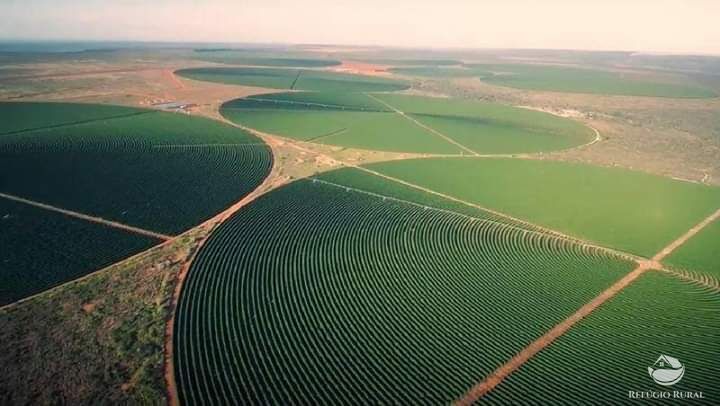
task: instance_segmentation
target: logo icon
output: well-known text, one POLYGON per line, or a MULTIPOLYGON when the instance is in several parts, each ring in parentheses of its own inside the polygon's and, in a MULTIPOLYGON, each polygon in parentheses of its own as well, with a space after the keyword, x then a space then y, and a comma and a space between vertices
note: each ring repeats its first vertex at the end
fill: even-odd
POLYGON ((656 384, 666 386, 670 386, 676 384, 683 378, 685 371, 685 367, 678 359, 665 355, 660 355, 653 365, 652 367, 648 367, 648 372, 656 384))

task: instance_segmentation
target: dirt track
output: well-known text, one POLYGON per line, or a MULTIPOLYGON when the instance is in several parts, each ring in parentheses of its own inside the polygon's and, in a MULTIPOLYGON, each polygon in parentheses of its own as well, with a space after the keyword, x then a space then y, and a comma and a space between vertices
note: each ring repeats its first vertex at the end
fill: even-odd
POLYGON ((129 232, 164 241, 172 240, 173 236, 167 235, 144 229, 97 217, 60 208, 39 202, 7 194, 0 193, 0 198, 2 198, 29 205, 39 208, 63 214, 72 217, 99 224, 109 227, 120 229, 129 232))
POLYGON ((410 121, 419 127, 433 134, 442 138, 446 141, 452 144, 473 155, 478 156, 478 153, 463 145, 442 133, 428 126, 405 114, 404 112, 368 93, 366 93, 367 96, 384 105, 395 112, 399 115, 406 119, 410 121))
POLYGON ((650 260, 640 260, 636 268, 570 316, 558 324, 538 339, 526 347, 506 363, 496 370, 483 381, 474 386, 462 397, 455 402, 458 405, 471 405, 493 389, 535 355, 551 344, 576 324, 629 285, 648 270, 660 270, 664 267, 659 262, 691 238, 709 224, 720 217, 720 208, 660 251, 650 260))
MULTIPOLYGON (((185 279, 192 263, 195 257, 210 236, 212 229, 226 220, 241 208, 255 200, 259 196, 281 185, 283 181, 278 175, 278 166, 273 164, 273 168, 263 182, 250 193, 230 207, 195 228, 199 228, 206 227, 208 230, 205 236, 199 243, 195 252, 187 261, 183 266, 177 277, 171 300, 170 308, 168 311, 169 317, 165 326, 164 360, 165 360, 164 373, 167 386, 168 396, 168 404, 171 406, 179 406, 179 400, 174 370, 174 359, 173 336, 176 312, 185 279)), ((269 145, 273 145, 270 139, 269 145)))

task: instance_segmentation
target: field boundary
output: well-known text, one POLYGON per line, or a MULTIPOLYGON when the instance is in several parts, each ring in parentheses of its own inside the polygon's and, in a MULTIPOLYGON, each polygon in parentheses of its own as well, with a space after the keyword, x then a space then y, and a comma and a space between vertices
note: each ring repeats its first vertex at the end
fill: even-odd
POLYGON ((267 144, 263 143, 252 142, 254 143, 236 143, 214 144, 171 144, 153 145, 152 148, 155 149, 183 148, 187 148, 200 147, 204 148, 213 147, 235 147, 250 146, 267 147, 267 144))
POLYGON ((59 124, 13 131, 2 133, 0 133, 1 136, 7 136, 35 132, 37 131, 50 130, 61 128, 70 127, 92 123, 133 117, 141 115, 150 114, 161 112, 158 110, 144 110, 138 112, 130 113, 122 115, 118 115, 88 120, 83 120, 72 122, 59 124))
POLYGON ((386 102, 380 99, 369 93, 364 93, 369 97, 378 102, 384 105, 399 115, 413 123, 419 127, 435 135, 440 137, 446 141, 468 152, 472 155, 478 156, 479 154, 475 151, 456 141, 450 137, 422 123, 386 102))
MULTIPOLYGON (((523 228, 511 223, 506 223, 492 219, 488 219, 476 217, 455 211, 422 204, 403 199, 385 195, 349 186, 312 177, 308 179, 314 183, 320 183, 358 193, 365 194, 379 198, 417 207, 426 210, 430 210, 462 217, 477 222, 494 224, 526 233, 547 237, 570 242, 588 248, 599 250, 612 255, 627 259, 624 255, 632 255, 619 251, 615 251, 605 247, 593 245, 583 240, 550 233, 535 226, 529 223, 525 225, 529 228, 523 228)), ((476 208, 478 210, 487 212, 487 210, 476 208)), ((638 261, 634 257, 632 261, 638 261)))
POLYGON ((272 162, 270 171, 265 178, 262 183, 245 196, 231 206, 202 223, 192 228, 211 227, 205 236, 199 241, 196 249, 176 276, 173 292, 167 311, 167 320, 165 326, 163 351, 164 357, 164 369, 163 373, 167 389, 168 405, 173 406, 179 406, 180 403, 174 365, 174 333, 177 307, 181 299, 184 285, 191 266, 202 247, 210 237, 214 228, 220 225, 240 209, 272 189, 279 172, 279 168, 276 164, 272 148, 272 142, 268 142, 264 145, 270 150, 272 162))
POLYGON ((302 73, 302 69, 299 69, 296 76, 289 89, 290 90, 294 90, 295 87, 302 73))
POLYGON ((603 250, 633 261, 644 260, 645 258, 637 255, 597 244, 591 241, 577 237, 521 219, 515 217, 505 213, 498 211, 448 195, 397 178, 360 166, 353 166, 354 168, 397 183, 434 195, 471 207, 485 211, 495 215, 542 231, 548 234, 568 240, 577 242, 586 246, 598 248, 603 250))
MULTIPOLYGON (((308 106, 314 106, 345 110, 353 111, 372 112, 379 112, 390 113, 393 111, 386 110, 372 109, 360 107, 352 107, 341 105, 328 104, 313 102, 305 102, 281 99, 271 99, 260 97, 249 96, 244 98, 246 100, 260 101, 268 103, 281 104, 286 104, 308 106)), ((224 109, 235 110, 247 110, 239 107, 227 107, 224 109)), ((306 93, 312 93, 311 91, 306 93)))
MULTIPOLYGON (((332 162, 342 166, 356 169, 400 184, 468 206, 473 208, 482 210, 517 223, 525 225, 544 232, 548 234, 557 236, 568 240, 575 241, 589 247, 595 247, 623 258, 633 261, 647 260, 647 258, 619 250, 603 246, 581 238, 573 236, 524 220, 517 218, 505 213, 501 212, 448 195, 399 179, 378 172, 359 165, 340 160, 332 157, 324 153, 315 151, 298 144, 300 141, 263 132, 231 121, 223 117, 223 122, 246 131, 259 137, 266 139, 271 139, 280 138, 288 145, 298 150, 311 154, 321 156, 332 162)), ((485 157, 477 156, 472 157, 468 156, 463 156, 466 158, 503 158, 496 156, 489 156, 485 157)))
MULTIPOLYGON (((619 280, 592 300, 584 305, 574 313, 527 346, 507 362, 501 366, 483 380, 471 388, 460 398, 454 403, 458 405, 472 405, 485 395, 491 391, 526 362, 549 345, 575 325, 620 292, 648 270, 664 271, 664 269, 660 262, 666 257, 713 221, 720 217, 720 209, 717 210, 701 221, 678 238, 662 249, 649 261, 638 261, 638 266, 632 271, 619 280)), ((682 276, 670 272, 670 274, 680 277, 682 276)))
POLYGON ((118 222, 65 209, 28 199, 0 192, 0 197, 9 200, 42 209, 62 214, 71 217, 102 225, 107 227, 119 229, 128 232, 163 241, 171 240, 175 237, 129 225, 118 222))

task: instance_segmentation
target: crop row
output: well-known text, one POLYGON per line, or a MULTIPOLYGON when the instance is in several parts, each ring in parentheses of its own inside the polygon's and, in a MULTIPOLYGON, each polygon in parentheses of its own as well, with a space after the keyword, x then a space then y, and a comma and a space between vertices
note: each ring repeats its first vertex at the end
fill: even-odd
MULTIPOLYGON (((481 403, 516 404, 530 396, 549 404, 628 404, 628 392, 653 391, 657 392, 688 391, 702 392, 705 399, 692 401, 699 404, 717 404, 720 399, 717 378, 720 368, 717 362, 717 355, 720 350, 720 295, 716 292, 681 281, 661 272, 654 271, 642 277, 609 302, 588 317, 512 375, 481 403), (664 387, 654 383, 648 371, 661 354, 679 359, 685 367, 685 374, 681 381, 671 387, 664 387)), ((665 399, 666 404, 676 404, 679 400, 665 399)))
POLYGON ((271 153, 267 147, 259 145, 243 145, 217 148, 209 146, 186 148, 163 148, 150 151, 109 152, 56 152, 0 153, 0 167, 3 181, 0 191, 64 208, 167 234, 179 233, 205 220, 226 208, 259 185, 269 172, 272 164, 271 153))
POLYGON ((467 215, 410 204, 319 182, 299 181, 259 199, 224 223, 211 237, 194 261, 182 293, 175 332, 175 365, 181 400, 189 404, 248 403, 273 404, 304 403, 321 404, 372 403, 446 403, 459 395, 509 357, 625 273, 632 265, 592 249, 530 231, 467 215))
POLYGON ((0 289, 0 306, 17 300, 111 264, 157 243, 152 239, 80 220, 70 218, 61 214, 0 198, 0 289))

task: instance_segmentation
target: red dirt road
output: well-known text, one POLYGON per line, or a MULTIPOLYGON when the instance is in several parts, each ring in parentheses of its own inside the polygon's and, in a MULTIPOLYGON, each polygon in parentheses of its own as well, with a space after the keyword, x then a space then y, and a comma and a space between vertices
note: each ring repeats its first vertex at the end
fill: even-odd
POLYGON ((165 241, 167 241, 175 237, 147 230, 94 216, 92 216, 64 209, 12 195, 0 193, 0 198, 3 198, 43 209, 63 214, 68 216, 103 225, 109 227, 120 229, 129 232, 165 241))
POLYGON ((720 208, 660 251, 650 260, 640 260, 637 267, 591 301, 584 305, 573 314, 558 324, 538 339, 533 342, 479 383, 471 388, 466 394, 455 402, 456 405, 471 405, 493 389, 531 358, 548 346, 576 324, 614 296, 648 270, 659 270, 663 269, 660 261, 670 254, 709 224, 720 217, 720 208))

